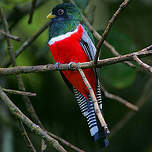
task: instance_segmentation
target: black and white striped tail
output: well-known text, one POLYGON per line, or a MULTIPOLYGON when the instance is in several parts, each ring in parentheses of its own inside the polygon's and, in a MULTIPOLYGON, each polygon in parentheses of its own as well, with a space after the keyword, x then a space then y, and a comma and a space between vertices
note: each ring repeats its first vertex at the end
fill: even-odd
MULTIPOLYGON (((94 141, 100 141, 101 138, 101 142, 102 146, 103 146, 107 147, 109 142, 108 143, 107 134, 104 129, 100 126, 99 125, 94 109, 94 104, 92 102, 90 95, 88 96, 88 100, 77 90, 74 88, 74 91, 75 97, 77 101, 81 111, 84 116, 86 117, 88 125, 89 125, 90 131, 91 136, 94 138, 94 141)), ((96 95, 99 106, 102 113, 103 113, 102 110, 102 103, 101 94, 100 85, 98 82, 96 95)))

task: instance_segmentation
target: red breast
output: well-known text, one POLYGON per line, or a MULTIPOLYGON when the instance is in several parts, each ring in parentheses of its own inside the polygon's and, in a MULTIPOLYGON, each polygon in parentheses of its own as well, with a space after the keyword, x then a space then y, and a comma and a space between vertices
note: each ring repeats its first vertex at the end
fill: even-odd
MULTIPOLYGON (((88 62, 89 60, 87 56, 81 46, 80 43, 82 37, 83 31, 83 29, 81 25, 79 25, 75 31, 66 33, 66 34, 59 36, 50 40, 48 45, 49 45, 52 55, 55 61, 55 62, 59 62, 63 64, 65 63, 76 62, 74 63, 83 62, 88 62)), ((89 92, 82 79, 81 76, 78 71, 62 71, 65 76, 72 85, 83 95, 87 98, 88 98, 88 96, 89 92)), ((83 70, 90 84, 95 92, 96 92, 96 78, 94 72, 90 67, 89 69, 85 69, 83 70)))

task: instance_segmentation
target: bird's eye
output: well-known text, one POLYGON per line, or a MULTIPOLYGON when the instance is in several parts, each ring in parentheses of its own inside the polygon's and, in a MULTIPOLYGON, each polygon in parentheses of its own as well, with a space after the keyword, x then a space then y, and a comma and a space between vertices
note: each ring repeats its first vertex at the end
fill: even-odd
POLYGON ((58 15, 63 15, 64 14, 64 10, 62 9, 60 9, 57 11, 58 15))

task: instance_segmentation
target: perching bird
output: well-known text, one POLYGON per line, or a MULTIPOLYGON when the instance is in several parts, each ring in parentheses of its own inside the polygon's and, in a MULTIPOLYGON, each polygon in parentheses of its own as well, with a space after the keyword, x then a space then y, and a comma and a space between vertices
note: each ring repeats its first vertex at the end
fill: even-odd
MULTIPOLYGON (((49 40, 48 44, 51 51, 53 57, 56 63, 56 65, 61 64, 67 64, 71 65, 71 63, 88 62, 91 60, 93 60, 96 52, 96 49, 94 45, 93 35, 91 33, 83 22, 80 13, 76 7, 71 3, 64 3, 60 4, 53 8, 52 12, 46 17, 51 19, 49 27, 49 40)), ((79 72, 80 71, 73 71, 68 70, 64 71, 60 71, 61 74, 64 80, 73 92, 83 115, 86 117, 90 130, 91 135, 94 139, 94 141, 99 141, 103 145, 107 147, 108 145, 107 133, 104 128, 99 125, 95 112, 93 103, 89 94, 89 91, 83 81, 79 72)), ((83 70, 93 90, 96 95, 101 112, 102 112, 102 103, 101 96, 100 83, 98 78, 96 69, 89 68, 83 70)))

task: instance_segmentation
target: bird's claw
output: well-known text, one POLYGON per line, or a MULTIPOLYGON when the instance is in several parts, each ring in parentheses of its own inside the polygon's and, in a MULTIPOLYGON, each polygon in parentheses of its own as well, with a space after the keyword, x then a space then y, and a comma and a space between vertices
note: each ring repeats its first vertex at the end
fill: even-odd
POLYGON ((105 127, 104 128, 104 129, 107 135, 111 134, 110 133, 110 132, 107 126, 105 127))
POLYGON ((71 69, 72 68, 71 65, 76 63, 74 62, 70 62, 68 65, 68 69, 71 69))
POLYGON ((60 62, 56 62, 55 67, 58 71, 59 69, 60 62))

